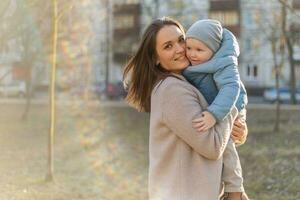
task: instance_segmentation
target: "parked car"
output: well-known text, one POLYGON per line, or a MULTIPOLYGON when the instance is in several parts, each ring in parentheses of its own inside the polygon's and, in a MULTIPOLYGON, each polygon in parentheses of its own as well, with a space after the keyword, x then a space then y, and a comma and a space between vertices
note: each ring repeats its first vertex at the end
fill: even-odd
MULTIPOLYGON (((265 90, 263 96, 264 96, 264 100, 272 103, 276 102, 277 98, 277 91, 275 87, 273 87, 265 90)), ((290 102, 290 97, 291 95, 289 87, 285 86, 286 87, 280 87, 279 90, 279 98, 280 102, 282 102, 286 103, 290 102)), ((296 92, 296 98, 297 102, 300 102, 300 87, 297 87, 296 92)))
POLYGON ((14 81, 7 84, 4 84, 0 85, 0 96, 5 97, 25 97, 26 91, 25 82, 23 81, 14 81))
POLYGON ((117 83, 113 84, 114 83, 109 83, 107 87, 106 94, 107 92, 107 97, 110 99, 122 99, 126 97, 127 93, 124 88, 123 83, 122 81, 118 81, 117 83))

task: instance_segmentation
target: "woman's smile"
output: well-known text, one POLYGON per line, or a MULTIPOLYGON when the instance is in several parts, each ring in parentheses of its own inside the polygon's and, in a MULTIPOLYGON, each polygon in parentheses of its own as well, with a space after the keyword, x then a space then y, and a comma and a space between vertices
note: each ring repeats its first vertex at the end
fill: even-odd
POLYGON ((185 55, 182 55, 174 59, 176 61, 182 61, 186 59, 185 55))

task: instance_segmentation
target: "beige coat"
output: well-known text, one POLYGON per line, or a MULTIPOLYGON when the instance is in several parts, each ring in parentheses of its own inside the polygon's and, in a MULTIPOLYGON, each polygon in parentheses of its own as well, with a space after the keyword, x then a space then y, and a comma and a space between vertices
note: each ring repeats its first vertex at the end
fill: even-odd
POLYGON ((149 198, 152 200, 217 200, 221 187, 222 161, 222 156, 229 139, 234 119, 237 114, 236 107, 223 122, 219 123, 205 133, 198 133, 192 126, 192 120, 197 117, 201 116, 201 112, 208 106, 204 98, 197 89, 187 82, 184 77, 176 74, 177 78, 169 77, 160 83, 153 89, 151 99, 149 155, 150 162, 149 167, 149 198))

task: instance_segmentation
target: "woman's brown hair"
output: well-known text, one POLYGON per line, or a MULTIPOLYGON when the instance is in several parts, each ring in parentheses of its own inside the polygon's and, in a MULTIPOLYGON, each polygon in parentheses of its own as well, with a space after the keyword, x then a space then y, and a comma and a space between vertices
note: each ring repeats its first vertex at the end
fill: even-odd
POLYGON ((170 75, 170 72, 164 69, 159 65, 156 64, 157 59, 156 46, 156 37, 158 32, 164 27, 170 25, 176 25, 184 34, 184 29, 180 23, 173 19, 168 17, 164 17, 155 20, 147 27, 143 35, 137 51, 129 61, 126 65, 123 74, 123 78, 124 84, 128 91, 126 99, 129 104, 135 108, 140 111, 150 112, 151 93, 155 85, 158 81, 163 79, 170 75))

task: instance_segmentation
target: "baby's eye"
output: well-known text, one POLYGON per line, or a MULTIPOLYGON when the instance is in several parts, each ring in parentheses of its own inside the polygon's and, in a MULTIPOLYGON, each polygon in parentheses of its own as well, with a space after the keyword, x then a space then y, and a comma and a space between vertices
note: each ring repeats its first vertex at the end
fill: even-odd
POLYGON ((188 50, 192 49, 190 47, 186 47, 187 51, 188 50))
POLYGON ((202 51, 202 49, 197 49, 197 51, 202 51))

